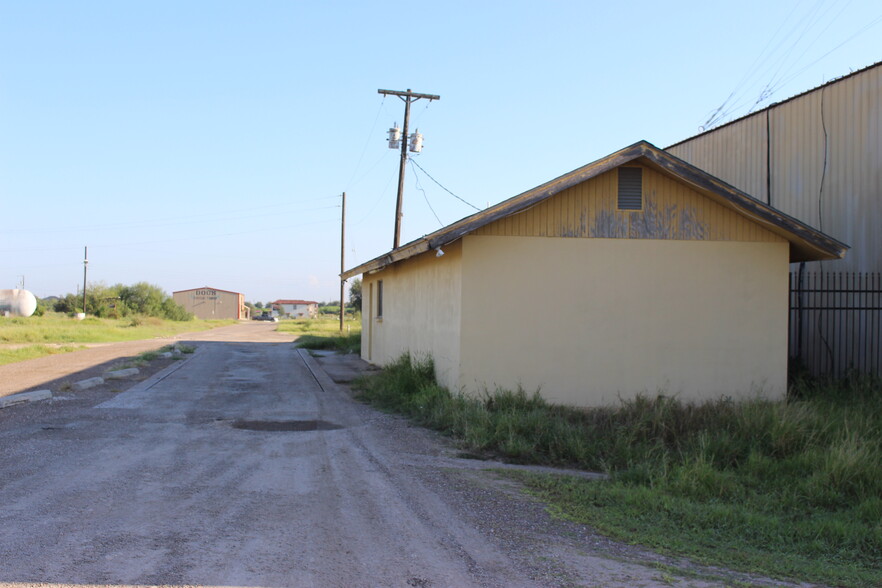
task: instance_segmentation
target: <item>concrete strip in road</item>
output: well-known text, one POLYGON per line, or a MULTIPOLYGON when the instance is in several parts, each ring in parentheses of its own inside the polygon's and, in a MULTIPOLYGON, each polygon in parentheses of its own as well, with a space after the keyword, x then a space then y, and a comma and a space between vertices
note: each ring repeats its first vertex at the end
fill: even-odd
MULTIPOLYGON (((188 347, 201 342, 217 341, 268 342, 289 343, 297 338, 293 333, 275 333, 275 324, 262 322, 254 324, 238 324, 220 327, 205 331, 178 334, 172 337, 168 337, 111 343, 76 343, 85 349, 62 354, 55 354, 0 366, 0 397, 34 389, 41 389, 57 385, 59 380, 76 376, 80 372, 105 364, 111 366, 113 362, 127 360, 142 353, 155 351, 169 344, 185 343, 188 347)), ((15 347, 1 344, 0 347, 15 347)))
POLYGON ((100 377, 93 377, 75 382, 71 386, 72 389, 76 391, 80 391, 97 386, 104 384, 104 379, 100 377))
POLYGON ((108 372, 103 377, 110 380, 127 378, 136 375, 140 373, 139 369, 134 367, 125 369, 112 371, 108 372))
MULTIPOLYGON (((187 364, 187 358, 174 363, 163 370, 103 403, 100 404, 95 408, 135 409, 142 407, 150 401, 150 389, 173 373, 180 369, 187 364)), ((199 353, 198 347, 190 356, 191 358, 199 353)))
POLYGON ((44 400, 52 398, 52 392, 49 390, 39 390, 35 391, 25 392, 4 397, 0 397, 0 409, 22 403, 44 400))

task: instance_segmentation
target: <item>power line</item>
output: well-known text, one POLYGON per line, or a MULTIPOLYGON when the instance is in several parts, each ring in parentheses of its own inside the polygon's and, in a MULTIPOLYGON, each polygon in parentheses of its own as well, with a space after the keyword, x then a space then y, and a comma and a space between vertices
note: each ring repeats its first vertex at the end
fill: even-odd
POLYGON ((882 17, 874 18, 856 32, 850 35, 817 58, 808 57, 810 51, 820 46, 829 36, 829 32, 834 23, 840 19, 854 0, 843 3, 831 3, 827 0, 815 0, 801 15, 797 15, 798 1, 792 8, 741 79, 723 102, 708 115, 702 130, 713 127, 746 108, 749 114, 770 100, 788 83, 827 56, 880 22, 882 17), (750 97, 751 87, 760 89, 755 97, 750 97), (801 64, 810 59, 806 66, 801 64))
POLYGON ((388 189, 395 177, 394 170, 390 175, 382 190, 379 191, 378 196, 365 214, 356 222, 351 224, 351 226, 358 226, 371 216, 379 203, 386 195, 388 189))
POLYGON ((357 163, 347 184, 351 186, 352 182, 363 160, 365 154, 373 136, 380 114, 382 113, 386 97, 384 97, 378 109, 374 120, 368 135, 357 163))
MULTIPOLYGON (((444 226, 443 222, 441 221, 436 212, 429 201, 426 191, 422 187, 418 177, 414 169, 415 186, 418 190, 422 192, 425 200, 429 208, 435 217, 438 222, 440 226, 444 226)), ((412 157, 408 159, 412 165, 416 165, 412 157)))
POLYGON ((473 208, 477 211, 483 210, 474 205, 455 194, 444 186, 433 177, 425 170, 412 158, 410 158, 410 161, 423 172, 426 176, 451 195, 462 202, 473 208))
MULTIPOLYGON (((278 216, 282 212, 270 212, 255 214, 242 214, 243 210, 250 212, 269 209, 280 209, 297 206, 307 202, 314 202, 331 198, 338 198, 339 196, 318 197, 291 203, 242 207, 232 210, 208 212, 191 215, 182 215, 117 223, 83 225, 71 225, 59 227, 25 227, 6 230, 5 233, 22 233, 49 232, 56 233, 64 231, 94 231, 127 230, 141 228, 152 228, 168 226, 187 225, 202 223, 211 223, 229 220, 239 220, 278 216)), ((315 211, 338 207, 339 205, 305 209, 297 209, 298 213, 315 211)))

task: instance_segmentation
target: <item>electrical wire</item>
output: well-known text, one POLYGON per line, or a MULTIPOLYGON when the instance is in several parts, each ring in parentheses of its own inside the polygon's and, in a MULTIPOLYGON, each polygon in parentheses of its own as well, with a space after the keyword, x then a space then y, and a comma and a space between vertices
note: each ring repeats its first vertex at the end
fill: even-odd
POLYGON ((756 74, 756 69, 762 61, 764 55, 768 53, 770 47, 785 25, 791 17, 800 3, 796 2, 788 15, 784 19, 759 53, 744 75, 720 106, 711 112, 704 124, 703 127, 711 127, 719 120, 726 117, 730 111, 726 109, 727 105, 756 74))
MULTIPOLYGON (((15 233, 61 232, 78 231, 120 230, 125 230, 141 228, 154 228, 170 226, 187 225, 228 220, 241 220, 281 215, 279 211, 256 214, 243 214, 243 207, 223 211, 207 212, 196 215, 181 215, 129 222, 88 225, 71 225, 59 227, 29 227, 10 229, 3 231, 8 234, 15 233)), ((287 207, 298 206, 305 202, 313 202, 340 197, 338 196, 319 197, 291 203, 267 205, 254 207, 248 206, 244 210, 248 212, 271 209, 283 209, 287 207)), ((307 209, 298 209, 297 213, 327 209, 335 206, 307 209)))
POLYGON ((789 78, 782 80, 781 85, 788 83, 797 77, 811 67, 847 43, 854 39, 882 21, 882 15, 880 15, 866 25, 857 32, 846 39, 813 61, 809 63, 801 69, 793 73, 789 78))
POLYGON ((354 184, 350 184, 350 187, 356 185, 360 184, 380 163, 386 160, 389 156, 390 150, 386 149, 383 153, 372 165, 358 180, 356 180, 354 184))
MULTIPOLYGON (((331 219, 327 220, 312 220, 296 224, 271 227, 261 227, 247 230, 205 235, 189 235, 185 237, 173 238, 136 242, 97 243, 89 246, 94 250, 102 248, 117 250, 122 250, 130 248, 140 248, 135 250, 140 251, 143 246, 149 245, 188 242, 189 241, 202 241, 209 239, 257 233, 267 233, 277 231, 287 231, 305 226, 311 226, 333 222, 339 222, 339 219, 331 219)), ((36 249, 27 248, 0 250, 0 253, 31 253, 52 252, 74 250, 81 251, 82 245, 64 246, 36 249)))
POLYGON ((425 99, 426 101, 425 107, 417 112, 412 118, 414 129, 418 128, 419 124, 429 107, 434 101, 432 100, 425 99))
POLYGON ((347 183, 347 190, 352 187, 352 181, 358 171, 370 143, 373 137, 380 114, 383 112, 386 95, 383 95, 383 98, 379 107, 378 107, 376 115, 356 165, 347 183))
POLYGON ((422 192, 425 200, 427 204, 433 215, 434 215, 440 226, 444 226, 443 222, 440 219, 429 201, 428 197, 425 190, 422 187, 420 183, 419 178, 413 166, 416 165, 412 158, 408 158, 409 162, 412 164, 411 168, 414 173, 415 182, 415 186, 418 190, 422 192))
POLYGON ((481 211, 481 209, 467 201, 455 194, 439 182, 421 167, 412 157, 408 159, 418 168, 430 179, 434 182, 440 187, 454 197, 464 203, 473 208, 477 211, 481 211))
POLYGON ((384 197, 386 195, 387 191, 395 176, 395 172, 393 170, 390 174, 386 184, 383 189, 379 192, 379 196, 374 201, 366 213, 357 221, 351 224, 351 226, 358 226, 371 216, 379 203, 384 197))
POLYGON ((783 85, 783 81, 826 32, 848 7, 849 1, 844 4, 838 14, 831 18, 827 18, 828 13, 835 8, 835 4, 828 7, 825 11, 821 12, 821 2, 818 3, 816 13, 781 59, 778 67, 758 99, 748 112, 752 112, 764 101, 776 93, 783 85), (823 21, 827 22, 827 26, 818 33, 811 41, 807 43, 805 48, 799 56, 788 64, 787 60, 810 30, 823 21))
POLYGON ((723 102, 709 114, 700 129, 704 131, 717 125, 741 111, 746 110, 748 114, 757 110, 790 82, 819 61, 881 22, 882 16, 874 18, 865 25, 819 57, 803 65, 810 51, 819 46, 828 35, 830 29, 844 14, 853 0, 843 3, 832 0, 816 0, 801 16, 796 17, 799 1, 795 4, 749 68, 723 102), (765 80, 755 96, 749 96, 752 80, 765 80))
POLYGON ((274 231, 289 231, 292 229, 307 226, 312 226, 334 222, 339 222, 339 219, 330 219, 317 221, 313 220, 296 224, 272 227, 261 227, 247 230, 216 234, 183 237, 175 239, 166 239, 133 243, 113 244, 104 244, 98 243, 93 247, 100 248, 104 247, 118 249, 128 247, 191 241, 194 240, 201 240, 257 233, 266 233, 274 231))

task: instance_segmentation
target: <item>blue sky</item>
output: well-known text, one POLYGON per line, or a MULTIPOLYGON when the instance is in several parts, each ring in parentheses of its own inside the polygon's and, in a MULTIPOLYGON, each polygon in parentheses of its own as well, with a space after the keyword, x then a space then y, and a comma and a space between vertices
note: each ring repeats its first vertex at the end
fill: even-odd
MULTIPOLYGON (((0 288, 25 287, 41 297, 71 293, 82 283, 83 247, 89 246, 89 281, 110 284, 146 281, 171 291, 207 285, 242 292, 251 302, 287 298, 334 300, 339 294, 340 194, 347 191, 347 269, 391 249, 399 154, 386 148, 385 130, 403 119, 403 102, 377 94, 379 88, 441 95, 441 101, 413 103, 411 124, 426 137, 416 163, 450 191, 482 209, 639 140, 664 147, 696 133, 731 94, 720 123, 778 101, 882 60, 882 4, 867 0, 599 3, 571 1, 527 2, 247 2, 193 1, 68 2, 0 0, 0 288)), ((407 166, 402 242, 410 241, 474 212, 413 166, 407 166)))

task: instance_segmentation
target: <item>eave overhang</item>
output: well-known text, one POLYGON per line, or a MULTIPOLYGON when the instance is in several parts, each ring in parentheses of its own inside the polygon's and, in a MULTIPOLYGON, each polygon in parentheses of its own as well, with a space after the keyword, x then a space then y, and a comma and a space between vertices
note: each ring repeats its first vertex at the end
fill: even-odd
POLYGON ((603 158, 463 219, 340 274, 344 280, 357 275, 369 273, 451 243, 488 224, 523 211, 562 191, 628 163, 640 163, 672 177, 726 207, 786 239, 790 244, 790 262, 841 259, 849 247, 796 219, 777 210, 696 167, 664 151, 645 141, 641 141, 603 158))

